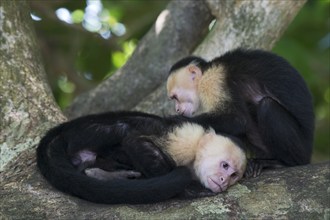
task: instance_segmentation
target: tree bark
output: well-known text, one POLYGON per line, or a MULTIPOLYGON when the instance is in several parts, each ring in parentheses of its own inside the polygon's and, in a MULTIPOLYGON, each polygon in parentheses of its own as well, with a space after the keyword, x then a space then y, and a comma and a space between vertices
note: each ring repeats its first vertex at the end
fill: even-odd
POLYGON ((305 0, 271 1, 251 1, 237 0, 233 1, 211 0, 206 0, 211 12, 216 18, 217 22, 205 41, 205 42, 198 47, 195 53, 207 59, 211 59, 224 53, 225 52, 237 47, 250 48, 259 48, 267 50, 271 50, 275 44, 280 38, 289 25, 306 1, 305 0))
POLYGON ((180 220, 185 219, 329 219, 330 215, 329 203, 330 183, 330 163, 324 163, 315 165, 303 166, 265 172, 257 178, 244 180, 230 188, 225 192, 215 196, 191 200, 184 200, 172 199, 161 203, 146 205, 105 205, 90 203, 62 193, 50 187, 35 169, 30 170, 20 177, 8 177, 6 183, 0 182, 0 219, 22 219, 26 220, 49 219, 162 219, 180 220))
POLYGON ((200 0, 194 1, 185 1, 177 0, 169 3, 168 7, 160 14, 152 28, 140 42, 132 56, 123 67, 116 72, 113 76, 106 80, 96 88, 88 93, 82 95, 75 99, 72 105, 68 108, 66 112, 69 118, 73 118, 90 113, 100 112, 112 110, 118 110, 129 109, 137 105, 139 101, 152 92, 165 80, 171 64, 177 60, 191 53, 204 37, 212 17, 204 1, 200 0))
POLYGON ((203 43, 195 50, 194 54, 210 59, 220 55, 227 51, 237 47, 271 49, 304 4, 306 0, 270 1, 248 1, 236 0, 232 1, 206 0, 207 6, 204 1, 187 1, 173 0, 161 14, 153 27, 146 36, 142 39, 133 55, 126 65, 95 89, 78 97, 68 109, 67 114, 69 118, 73 118, 90 113, 112 110, 129 109, 141 110, 157 114, 168 114, 173 112, 166 97, 164 83, 166 75, 172 64, 180 58, 189 55, 199 42, 204 39, 203 43), (205 38, 205 34, 212 18, 216 18, 217 22, 205 38), (159 37, 156 33, 157 25, 165 18, 163 29, 159 37), (138 65, 142 63, 149 65, 138 65))
POLYGON ((50 89, 45 78, 45 72, 40 57, 39 50, 36 43, 36 39, 35 35, 29 14, 28 5, 23 1, 18 2, 1 0, 0 3, 0 68, 1 72, 0 77, 0 105, 1 109, 0 114, 0 172, 4 167, 12 158, 17 158, 12 162, 22 162, 17 157, 18 154, 36 145, 44 131, 55 124, 65 119, 54 100, 50 89))
MULTIPOLYGON (((245 180, 217 196, 193 200, 180 200, 174 199, 161 203, 149 205, 103 205, 90 203, 62 193, 52 188, 41 176, 36 167, 35 160, 35 147, 44 131, 65 119, 55 103, 45 79, 45 75, 28 12, 26 1, 1 0, 0 5, 0 104, 1 108, 0 159, 0 219, 195 219, 227 219, 248 218, 328 219, 330 214, 329 204, 330 180, 329 163, 290 168, 266 172, 257 178, 245 180)), ((181 3, 189 7, 200 17, 205 16, 205 24, 213 17, 203 3, 194 1, 175 1, 169 5, 166 21, 162 29, 156 24, 137 49, 130 62, 117 73, 115 77, 86 96, 85 103, 76 102, 71 109, 73 117, 93 111, 100 111, 113 108, 108 107, 119 103, 115 108, 131 108, 141 99, 135 96, 133 104, 116 102, 112 99, 101 108, 96 105, 109 94, 126 99, 125 96, 133 94, 143 87, 144 79, 157 85, 164 80, 167 68, 177 59, 190 53, 204 34, 191 32, 190 38, 181 39, 188 30, 183 31, 177 28, 193 28, 183 23, 195 18, 186 8, 186 13, 180 13, 181 3), (124 86, 134 74, 133 70, 138 70, 139 79, 132 84, 128 84, 126 93, 109 93, 107 86, 115 86, 117 78, 124 86), (96 107, 93 109, 87 107, 81 112, 73 110, 84 104, 96 107), (143 76, 142 71, 150 69, 151 76, 143 76), (87 101, 94 97, 100 101, 95 102, 87 101), (173 37, 175 42, 168 42, 167 38, 173 37), (160 53, 163 49, 168 51, 164 54, 160 53), (181 20, 176 17, 181 15, 181 20), (153 35, 156 39, 151 39, 153 35)), ((209 0, 208 4, 218 20, 217 26, 232 12, 227 7, 233 7, 232 11, 241 11, 248 14, 253 12, 257 13, 260 8, 247 7, 255 1, 218 2, 209 0), (229 11, 227 15, 217 15, 218 7, 213 3, 218 3, 222 10, 229 11), (238 9, 245 5, 245 9, 238 9)), ((200 47, 196 50, 195 54, 206 54, 210 57, 220 54, 231 47, 219 48, 225 39, 230 30, 223 25, 223 30, 215 27, 200 47), (223 38, 215 37, 215 32, 223 31, 223 38), (212 52, 212 47, 220 49, 212 52), (211 48, 207 44, 214 44, 211 48)), ((295 14, 304 2, 298 1, 269 1, 261 3, 274 9, 295 4, 295 14)), ((169 109, 165 104, 157 102, 140 108, 144 110, 158 109, 159 114, 164 109, 169 109)), ((285 29, 282 28, 275 37, 259 32, 266 42, 274 42, 285 29)), ((249 42, 243 40, 249 38, 249 31, 245 30, 246 36, 241 40, 235 35, 232 41, 249 42)), ((289 22, 294 13, 286 12, 288 19, 280 18, 289 22)), ((148 84, 146 95, 154 88, 148 84)), ((199 32, 203 32, 204 28, 198 27, 199 32)), ((251 35, 253 37, 259 36, 259 34, 251 35)), ((236 19, 233 14, 231 19, 236 19)), ((253 43, 251 47, 257 46, 253 43)))

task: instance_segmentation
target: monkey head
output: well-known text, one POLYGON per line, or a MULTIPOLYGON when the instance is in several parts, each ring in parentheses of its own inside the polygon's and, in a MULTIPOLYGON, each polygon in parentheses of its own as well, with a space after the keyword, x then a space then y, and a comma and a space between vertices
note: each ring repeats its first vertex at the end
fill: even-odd
POLYGON ((203 150, 197 150, 196 158, 194 164, 194 172, 197 177, 205 187, 216 193, 225 191, 229 187, 234 184, 242 178, 245 171, 247 159, 245 154, 243 150, 235 143, 229 138, 220 135, 216 135, 213 130, 201 139, 199 146, 203 150))
POLYGON ((202 75, 202 70, 196 65, 192 63, 186 66, 172 71, 167 81, 167 89, 169 98, 175 101, 175 110, 178 114, 190 117, 197 113, 201 106, 200 99, 198 92, 198 82, 202 75))

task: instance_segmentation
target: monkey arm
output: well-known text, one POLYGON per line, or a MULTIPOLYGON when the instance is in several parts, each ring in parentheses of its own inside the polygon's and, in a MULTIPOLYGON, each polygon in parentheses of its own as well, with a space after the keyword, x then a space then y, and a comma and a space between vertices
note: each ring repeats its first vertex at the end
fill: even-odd
POLYGON ((132 163, 135 170, 142 173, 146 178, 163 175, 170 172, 175 166, 175 162, 158 147, 153 141, 146 137, 137 136, 133 135, 126 138, 125 139, 122 144, 123 148, 130 159, 132 163))
MULTIPOLYGON (((283 105, 270 97, 264 97, 257 106, 258 120, 258 128, 260 133, 263 138, 263 142, 268 146, 271 155, 276 155, 272 158, 279 160, 284 164, 288 166, 301 165, 310 163, 311 154, 312 150, 312 146, 308 140, 310 139, 309 134, 304 132, 302 128, 302 124, 297 120, 296 115, 291 114, 283 105)), ((311 117, 306 114, 306 118, 311 117)))
POLYGON ((247 164, 245 174, 244 172, 244 177, 249 178, 251 177, 255 177, 259 176, 264 169, 280 168, 286 166, 278 160, 272 159, 265 159, 255 158, 253 159, 249 159, 247 164))
POLYGON ((239 114, 215 114, 211 115, 208 113, 204 113, 191 118, 186 118, 188 121, 200 124, 201 125, 206 128, 212 127, 216 132, 217 133, 223 133, 235 136, 242 136, 246 134, 246 119, 243 119, 245 118, 239 116, 239 114))

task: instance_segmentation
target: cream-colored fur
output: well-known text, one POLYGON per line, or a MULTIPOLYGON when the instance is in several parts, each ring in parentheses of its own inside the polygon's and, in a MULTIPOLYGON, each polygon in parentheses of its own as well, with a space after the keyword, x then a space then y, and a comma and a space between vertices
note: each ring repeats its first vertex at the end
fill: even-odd
POLYGON ((194 175, 205 187, 215 192, 222 192, 242 178, 246 165, 246 156, 242 149, 235 144, 231 139, 215 133, 213 129, 207 130, 197 124, 189 123, 185 123, 181 126, 177 127, 164 138, 161 145, 164 146, 165 150, 176 163, 177 166, 188 166, 194 175), (225 163, 223 162, 230 164, 230 166, 235 172, 236 177, 232 177, 223 169, 221 169, 221 163, 225 163), (221 178, 225 178, 225 182, 220 181, 221 178), (210 177, 212 181, 210 186, 210 177), (215 180, 217 183, 213 183, 215 180))
POLYGON ((226 78, 224 67, 218 65, 212 67, 205 71, 203 75, 199 81, 197 87, 200 98, 202 108, 202 112, 211 112, 217 108, 217 110, 226 108, 225 103, 230 100, 230 94, 228 94, 226 86, 227 86, 225 82, 226 78))
MULTIPOLYGON (((186 68, 180 68, 169 76, 167 80, 167 91, 175 92, 178 88, 191 89, 192 89, 192 85, 187 81, 189 81, 188 78, 190 74, 186 68)), ((167 94, 170 96, 171 96, 171 94, 167 94)))
POLYGON ((170 132, 166 138, 166 142, 165 144, 167 153, 171 156, 178 166, 191 164, 195 159, 196 152, 198 148, 199 141, 205 134, 205 130, 199 125, 190 123, 186 123, 181 126, 176 128, 175 128, 173 132, 170 132))
POLYGON ((184 123, 183 125, 175 128, 174 131, 169 133, 165 139, 166 143, 161 144, 166 147, 167 153, 171 156, 178 166, 183 165, 188 165, 193 162, 196 166, 200 166, 203 162, 209 158, 216 158, 225 160, 231 163, 234 167, 240 168, 244 167, 246 161, 244 152, 233 142, 228 138, 220 135, 216 135, 213 129, 207 131, 201 126, 197 124, 191 123, 184 123))
POLYGON ((213 66, 206 71, 200 76, 196 75, 195 83, 192 83, 188 77, 190 77, 189 70, 188 72, 189 64, 187 67, 179 69, 170 75, 167 81, 167 89, 169 97, 181 90, 196 90, 200 100, 196 100, 195 102, 199 101, 201 103, 196 103, 196 107, 200 105, 201 109, 198 109, 197 113, 211 112, 215 110, 225 110, 227 101, 230 101, 230 94, 227 93, 228 89, 226 83, 226 76, 224 67, 220 65, 213 66))

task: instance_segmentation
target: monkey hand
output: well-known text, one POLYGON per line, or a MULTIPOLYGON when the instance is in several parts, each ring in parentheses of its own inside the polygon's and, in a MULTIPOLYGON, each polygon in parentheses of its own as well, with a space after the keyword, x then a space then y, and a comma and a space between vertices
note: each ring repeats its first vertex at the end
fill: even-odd
POLYGON ((215 193, 204 187, 198 182, 197 181, 193 181, 184 191, 184 192, 179 195, 179 198, 184 199, 189 199, 200 198, 205 197, 214 196, 218 193, 215 193))
POLYGON ((250 159, 249 159, 247 163, 246 169, 244 175, 245 178, 250 178, 259 176, 263 168, 263 164, 258 162, 258 160, 250 159))
POLYGON ((133 179, 138 178, 142 175, 140 174, 142 173, 134 171, 130 170, 125 170, 113 171, 111 172, 103 170, 99 168, 89 168, 84 171, 87 176, 101 180, 121 179, 133 179))

